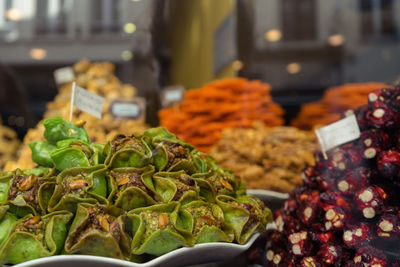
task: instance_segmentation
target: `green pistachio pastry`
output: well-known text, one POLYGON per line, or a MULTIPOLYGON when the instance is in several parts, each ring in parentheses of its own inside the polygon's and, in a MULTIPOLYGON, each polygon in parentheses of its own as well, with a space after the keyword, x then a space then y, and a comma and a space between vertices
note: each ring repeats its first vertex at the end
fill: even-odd
POLYGON ((82 123, 73 123, 58 117, 44 120, 44 140, 31 142, 32 158, 38 165, 35 169, 0 172, 0 264, 15 264, 38 258, 61 254, 80 254, 102 256, 137 262, 154 258, 181 247, 190 247, 200 243, 227 242, 246 243, 254 233, 265 231, 266 224, 272 220, 271 212, 260 200, 247 195, 243 181, 228 170, 221 168, 211 156, 200 152, 193 146, 182 141, 162 127, 149 129, 142 135, 118 135, 106 144, 91 143, 82 123))
POLYGON ((128 213, 128 218, 132 220, 132 229, 133 237, 131 247, 132 253, 138 255, 145 253, 152 255, 158 256, 183 246, 187 246, 187 242, 182 234, 177 230, 186 231, 190 229, 188 223, 176 223, 182 221, 186 222, 191 219, 187 216, 183 218, 178 218, 180 204, 177 202, 171 202, 167 204, 160 204, 133 210, 128 213))
POLYGON ((117 168, 108 172, 111 179, 112 189, 108 199, 109 203, 115 203, 115 206, 127 211, 137 208, 158 204, 155 200, 160 198, 156 195, 152 177, 155 169, 149 166, 140 169, 134 168, 117 168))
POLYGON ((121 135, 117 135, 112 141, 107 143, 104 149, 103 153, 106 157, 105 164, 111 169, 115 168, 128 167, 134 167, 138 168, 146 166, 152 161, 151 155, 151 151, 147 144, 143 140, 142 138, 134 135, 129 136, 121 135))
POLYGON ((120 213, 118 209, 102 206, 98 204, 94 205, 86 204, 78 204, 75 217, 68 234, 65 244, 65 252, 72 254, 81 254, 103 256, 129 260, 130 256, 130 237, 124 232, 125 224, 124 216, 119 216, 120 213))
MULTIPOLYGON (((73 215, 72 213, 65 211, 60 211, 41 216, 34 216, 31 214, 13 223, 11 227, 8 227, 8 233, 1 244, 0 253, 0 263, 7 264, 15 264, 34 259, 54 255, 60 253, 64 245, 64 243, 67 233, 67 225, 73 215)), ((1 228, 4 221, 8 219, 8 223, 13 220, 7 212, 0 225, 1 228)))
POLYGON ((34 174, 29 174, 25 173, 18 169, 7 173, 6 175, 0 176, 0 203, 9 205, 9 210, 19 217, 24 217, 25 215, 32 214, 36 215, 39 214, 43 215, 47 213, 48 204, 51 196, 52 196, 56 182, 54 177, 50 177, 49 174, 44 176, 38 176, 34 174))
POLYGON ((64 210, 75 212, 78 203, 89 203, 94 204, 96 203, 107 204, 108 190, 110 182, 106 173, 106 169, 104 165, 97 165, 93 167, 81 168, 74 168, 65 170, 57 176, 57 184, 53 194, 49 202, 49 211, 64 210))

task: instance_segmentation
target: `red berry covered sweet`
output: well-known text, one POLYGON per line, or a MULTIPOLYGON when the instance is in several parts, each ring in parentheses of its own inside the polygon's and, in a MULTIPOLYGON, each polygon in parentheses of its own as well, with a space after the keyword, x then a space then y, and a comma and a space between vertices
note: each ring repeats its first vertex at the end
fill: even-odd
POLYGON ((303 173, 303 185, 293 189, 284 207, 276 213, 275 222, 278 228, 270 236, 273 240, 267 244, 267 266, 373 266, 377 267, 400 266, 400 85, 393 88, 384 88, 368 94, 368 103, 354 111, 361 133, 358 139, 328 151, 326 157, 320 152, 315 153, 316 166, 306 168, 303 173))

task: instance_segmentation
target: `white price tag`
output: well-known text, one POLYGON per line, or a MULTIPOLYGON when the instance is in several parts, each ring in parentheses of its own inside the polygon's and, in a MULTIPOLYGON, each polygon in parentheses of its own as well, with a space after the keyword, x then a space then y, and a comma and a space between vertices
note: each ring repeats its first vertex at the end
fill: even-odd
POLYGON ((360 130, 355 116, 354 114, 347 117, 329 125, 316 130, 316 134, 321 147, 324 152, 343 144, 354 140, 360 137, 360 130))
POLYGON ((70 67, 62 67, 64 68, 60 68, 54 71, 54 74, 55 80, 58 86, 59 85, 64 84, 70 82, 74 80, 74 73, 72 68, 70 67))
POLYGON ((169 86, 164 88, 161 94, 161 103, 163 107, 169 106, 175 103, 182 101, 184 94, 184 87, 179 85, 175 85, 177 86, 169 86))
POLYGON ((140 97, 136 97, 129 100, 122 99, 113 101, 110 106, 109 111, 115 118, 125 119, 138 120, 145 120, 146 102, 145 98, 140 97))
POLYGON ((92 93, 78 86, 77 87, 75 83, 74 82, 72 87, 71 104, 71 112, 72 110, 72 105, 83 111, 88 113, 100 119, 102 115, 102 111, 105 99, 102 97, 92 93))

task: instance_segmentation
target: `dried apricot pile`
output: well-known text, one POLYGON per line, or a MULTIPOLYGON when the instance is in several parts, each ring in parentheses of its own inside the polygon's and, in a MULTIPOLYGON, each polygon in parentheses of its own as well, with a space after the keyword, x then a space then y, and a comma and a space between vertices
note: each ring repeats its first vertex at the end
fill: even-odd
POLYGON ((242 78, 227 79, 217 80, 205 85, 201 88, 191 90, 185 93, 184 100, 178 106, 162 109, 159 113, 160 121, 161 125, 177 135, 182 139, 193 144, 201 151, 207 152, 220 138, 223 129, 228 128, 241 127, 246 128, 251 127, 254 121, 262 121, 268 126, 278 126, 284 123, 282 116, 284 112, 280 106, 272 101, 270 94, 271 85, 256 81, 252 81, 242 78))
POLYGON ((363 105, 367 104, 368 94, 375 90, 382 88, 392 88, 392 86, 382 83, 369 82, 367 83, 350 83, 335 87, 330 88, 325 91, 321 100, 309 103, 303 105, 297 118, 293 120, 292 125, 302 129, 311 129, 334 122, 340 119, 340 114, 350 109, 355 109, 363 105))

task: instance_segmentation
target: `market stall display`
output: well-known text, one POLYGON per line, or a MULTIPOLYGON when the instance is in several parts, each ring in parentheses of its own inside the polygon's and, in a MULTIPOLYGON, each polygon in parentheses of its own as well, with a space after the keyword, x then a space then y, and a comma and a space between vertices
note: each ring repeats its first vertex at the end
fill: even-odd
POLYGON ((282 125, 284 121, 282 120, 283 111, 281 107, 272 101, 270 94, 270 85, 256 81, 250 81, 242 78, 227 79, 217 80, 203 86, 202 88, 190 90, 185 93, 183 102, 176 106, 164 109, 159 112, 160 124, 175 134, 180 138, 196 146, 200 151, 207 152, 213 145, 217 143, 221 136, 222 130, 226 128, 243 127, 251 127, 254 121, 262 121, 268 126, 275 126, 282 125))
POLYGON ((304 185, 293 190, 283 208, 275 213, 276 231, 270 232, 266 246, 266 258, 269 266, 398 266, 400 262, 400 228, 399 217, 400 199, 398 195, 400 188, 399 176, 400 172, 399 134, 400 116, 400 86, 393 89, 380 89, 368 94, 368 104, 355 111, 361 132, 360 138, 328 151, 326 160, 321 153, 316 153, 316 166, 305 169, 303 176, 304 185))
MULTIPOLYGON (((108 62, 92 63, 87 60, 81 60, 73 66, 75 76, 75 80, 78 86, 85 88, 89 91, 101 96, 105 97, 103 115, 101 119, 92 116, 77 109, 74 109, 73 116, 74 120, 84 120, 86 123, 86 128, 93 141, 104 142, 119 133, 124 134, 135 133, 140 134, 149 127, 143 122, 138 120, 126 120, 122 121, 113 117, 108 111, 109 107, 113 100, 120 99, 128 99, 136 96, 136 89, 128 84, 123 84, 114 74, 115 69, 114 65, 108 62)), ((67 120, 69 116, 72 82, 61 86, 55 99, 47 104, 47 109, 44 114, 44 118, 49 118, 55 116, 59 116, 67 120)), ((28 143, 33 140, 39 139, 43 134, 44 129, 39 122, 36 128, 30 129, 24 139, 24 143, 19 152, 19 156, 17 161, 11 161, 7 163, 5 170, 11 170, 16 168, 29 169, 35 166, 31 159, 31 155, 28 143)))
POLYGON ((211 156, 201 153, 191 145, 178 139, 164 128, 147 129, 142 135, 118 135, 106 144, 91 142, 81 122, 72 123, 59 117, 43 120, 44 129, 44 139, 31 142, 32 156, 39 167, 25 171, 18 169, 0 174, 0 186, 3 192, 0 196, 0 224, 3 233, 0 238, 0 262, 4 264, 15 264, 38 258, 65 253, 103 256, 138 262, 149 260, 178 248, 211 242, 234 242, 244 245, 255 233, 265 231, 266 224, 272 220, 271 211, 258 199, 248 195, 243 181, 229 171, 218 166, 211 156))
POLYGON ((16 153, 20 145, 20 142, 15 131, 8 127, 3 125, 2 124, 1 117, 0 119, 0 170, 2 170, 6 163, 7 162, 11 160, 15 160, 16 156, 16 153))
POLYGON ((297 118, 292 121, 292 125, 301 129, 308 130, 331 123, 339 119, 341 114, 347 110, 351 109, 355 109, 363 105, 367 104, 367 97, 370 92, 380 88, 392 88, 392 86, 382 83, 370 82, 368 83, 350 83, 335 87, 330 88, 325 91, 322 99, 316 102, 309 103, 302 105, 302 106, 297 118))
POLYGON ((282 192, 290 192, 294 187, 302 184, 301 172, 305 167, 314 165, 314 157, 313 152, 316 147, 316 139, 314 133, 300 130, 294 127, 286 127, 282 126, 269 128, 265 127, 263 123, 255 123, 253 127, 248 129, 238 128, 226 129, 222 132, 222 136, 218 143, 211 149, 210 153, 222 167, 228 168, 245 179, 246 184, 248 188, 259 189, 264 189, 282 192))

